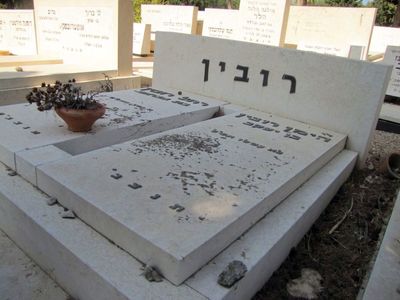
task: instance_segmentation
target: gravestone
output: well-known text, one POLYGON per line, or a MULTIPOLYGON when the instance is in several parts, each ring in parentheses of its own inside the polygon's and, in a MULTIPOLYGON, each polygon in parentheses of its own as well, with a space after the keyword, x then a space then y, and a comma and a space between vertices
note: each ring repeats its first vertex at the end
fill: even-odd
POLYGON ((168 49, 168 55, 162 53, 155 57, 153 84, 165 88, 176 88, 184 86, 186 91, 207 96, 278 115, 349 135, 346 148, 359 153, 358 167, 363 166, 367 154, 372 132, 376 125, 380 109, 390 74, 390 68, 386 66, 377 66, 359 61, 344 59, 340 57, 316 55, 311 53, 253 44, 222 40, 217 43, 214 39, 210 39, 172 34, 168 37, 172 41, 167 41, 165 34, 159 34, 163 49, 168 49), (177 70, 176 66, 182 64, 186 67, 182 70, 177 70), (329 84, 333 79, 336 84, 329 84), (181 47, 173 47, 177 43, 181 47), (362 72, 362 77, 358 76, 362 72))
POLYGON ((300 43, 296 46, 298 50, 309 51, 318 53, 331 55, 343 57, 348 57, 350 52, 350 46, 340 46, 336 47, 331 45, 330 46, 324 45, 320 45, 303 42, 298 42, 300 43))
POLYGON ((163 5, 147 4, 141 4, 141 23, 146 24, 150 24, 152 33, 151 38, 152 41, 151 46, 151 50, 154 51, 155 32, 159 31, 176 32, 188 34, 196 34, 198 8, 194 6, 163 5))
POLYGON ((256 43, 274 46, 283 46, 286 30, 290 4, 290 0, 244 0, 240 2, 240 19, 239 40, 256 43))
MULTIPOLYGON (((368 147, 366 141, 374 129, 390 73, 390 67, 317 54, 239 42, 172 33, 159 33, 156 53, 154 89, 143 89, 139 94, 162 100, 168 91, 174 94, 182 107, 200 98, 211 106, 211 99, 227 99, 234 104, 219 107, 226 115, 142 138, 127 134, 127 141, 89 152, 81 151, 55 161, 45 161, 36 166, 37 186, 57 198, 61 204, 74 210, 77 217, 74 221, 61 219, 59 213, 61 207, 45 205, 49 198, 19 178, 0 171, 0 179, 6 183, 0 189, 0 225, 23 249, 60 282, 73 297, 84 299, 160 298, 165 299, 248 299, 259 289, 307 231, 350 173, 359 153, 362 158, 368 147), (220 287, 217 282, 218 275, 233 259, 242 261, 248 270, 244 277, 231 288, 220 287), (142 267, 153 267, 175 283, 179 283, 194 271, 199 270, 181 285, 174 287, 168 279, 158 283, 146 281, 142 267), (281 201, 273 211, 269 210, 281 201)), ((45 154, 43 146, 16 154, 17 168, 19 161, 33 163, 35 154, 45 154)), ((56 144, 57 150, 71 152, 65 145, 56 144)))
POLYGON ((360 46, 365 47, 366 51, 363 57, 364 61, 367 57, 373 27, 375 20, 376 12, 376 8, 355 8, 333 7, 290 6, 290 10, 285 42, 287 44, 297 45, 303 43, 339 47, 343 47, 344 51, 351 46, 360 46))
POLYGON ((390 96, 399 97, 400 97, 400 46, 389 46, 386 48, 386 52, 384 58, 383 63, 387 65, 393 66, 391 77, 386 94, 390 96))
POLYGON ((231 9, 218 9, 206 8, 204 14, 203 36, 229 39, 233 40, 238 38, 238 30, 239 22, 238 24, 239 16, 239 11, 231 9))
POLYGON ((242 112, 195 124, 137 140, 115 145, 50 164, 38 166, 38 187, 76 213, 80 218, 147 265, 154 266, 168 279, 178 286, 248 229, 343 149, 346 141, 345 135, 253 110, 242 112))
POLYGON ((34 15, 33 10, 18 10, 0 9, 0 50, 6 50, 15 55, 33 55, 37 54, 34 15))
POLYGON ((89 69, 106 70, 118 70, 118 75, 127 76, 132 74, 131 66, 132 44, 132 11, 131 2, 127 0, 114 0, 110 1, 104 0, 67 1, 59 0, 34 0, 38 53, 61 56, 66 64, 72 64, 84 66, 89 69))
POLYGON ((150 24, 134 23, 133 26, 133 54, 140 55, 149 55, 150 53, 150 37, 151 31, 150 33, 151 28, 150 24))
POLYGON ((107 111, 103 118, 98 120, 95 124, 92 131, 88 133, 74 133, 67 130, 63 121, 52 112, 37 112, 35 105, 23 104, 4 106, 0 108, 0 122, 2 130, 0 132, 0 161, 17 171, 30 182, 36 183, 35 167, 46 162, 63 158, 131 139, 210 118, 218 111, 221 103, 202 97, 198 97, 185 93, 179 95, 175 92, 146 88, 138 90, 129 90, 102 94, 98 96, 99 101, 107 105, 107 111))
POLYGON ((400 28, 379 26, 374 26, 371 41, 369 52, 372 55, 381 53, 385 53, 387 46, 400 46, 400 28))

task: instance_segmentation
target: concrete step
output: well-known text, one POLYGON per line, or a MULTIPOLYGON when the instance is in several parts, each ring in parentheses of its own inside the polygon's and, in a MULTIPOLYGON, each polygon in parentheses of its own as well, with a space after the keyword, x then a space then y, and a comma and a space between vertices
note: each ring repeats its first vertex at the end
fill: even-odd
POLYGON ((257 292, 286 257, 292 247, 297 244, 351 173, 356 161, 356 153, 345 150, 339 154, 282 203, 183 284, 175 286, 165 279, 161 283, 149 282, 142 276, 141 263, 78 219, 69 220, 60 218, 60 207, 45 205, 48 197, 18 176, 10 177, 4 169, 0 173, 0 180, 3 184, 0 188, 0 227, 54 279, 73 297, 81 299, 247 299, 257 292), (217 284, 217 277, 232 260, 240 260, 246 265, 248 270, 244 278, 228 289, 217 284))

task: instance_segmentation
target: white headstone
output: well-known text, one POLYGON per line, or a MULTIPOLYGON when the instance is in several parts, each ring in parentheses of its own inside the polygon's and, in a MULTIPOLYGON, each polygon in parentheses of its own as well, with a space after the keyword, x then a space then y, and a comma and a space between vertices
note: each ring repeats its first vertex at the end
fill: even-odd
POLYGON ((218 38, 232 39, 237 39, 238 35, 239 23, 238 24, 239 16, 239 11, 231 9, 218 9, 206 8, 204 13, 203 36, 213 37, 218 38))
MULTIPOLYGON (((285 43, 297 45, 301 43, 320 45, 333 45, 336 47, 340 46, 347 50, 351 45, 358 46, 362 46, 368 50, 376 14, 376 8, 359 8, 327 7, 296 6, 291 6, 290 11, 288 25, 286 34, 285 43)), ((365 53, 363 59, 366 59, 368 53, 365 53)))
POLYGON ((130 0, 114 0, 110 1, 104 0, 67 1, 59 0, 34 0, 38 47, 39 54, 48 54, 61 56, 66 64, 77 64, 99 69, 117 69, 120 75, 131 75, 132 35, 132 25, 133 14, 130 0))
POLYGON ((387 65, 393 66, 392 74, 391 77, 386 94, 392 96, 396 97, 400 97, 400 46, 388 46, 385 54, 383 63, 387 65))
POLYGON ((33 55, 37 54, 36 43, 35 24, 33 10, 22 10, 0 9, 0 50, 7 50, 11 53, 17 55, 33 55))
POLYGON ((275 46, 283 46, 290 4, 290 0, 242 0, 240 3, 240 25, 239 40, 256 43, 275 46))
POLYGON ((369 52, 371 54, 386 53, 386 47, 390 45, 393 46, 400 46, 400 28, 392 27, 374 26, 371 41, 369 52))
POLYGON ((344 135, 253 110, 213 119, 133 141, 108 147, 51 164, 47 164, 38 168, 38 187, 67 207, 73 209, 80 218, 147 265, 154 266, 168 279, 178 285, 204 265, 248 229, 343 149, 346 139, 344 135))
POLYGON ((362 166, 367 154, 371 135, 376 125, 390 75, 390 67, 331 56, 324 56, 312 53, 233 41, 175 34, 160 33, 157 38, 160 44, 160 54, 155 57, 153 85, 175 88, 181 87, 190 92, 229 101, 233 103, 280 115, 284 117, 315 125, 348 135, 347 148, 360 154, 359 166, 362 166))
POLYGON ((331 55, 343 57, 348 57, 349 55, 350 50, 350 46, 341 46, 343 47, 338 46, 338 47, 331 45, 323 45, 313 44, 305 42, 300 42, 297 46, 297 50, 309 51, 318 53, 331 55))
POLYGON ((150 53, 150 36, 151 24, 135 23, 133 25, 133 54, 140 55, 149 55, 150 53))
POLYGON ((181 33, 194 34, 196 33, 197 16, 198 8, 194 6, 163 5, 141 4, 141 23, 147 24, 151 24, 151 29, 152 33, 159 31, 177 32, 181 33))

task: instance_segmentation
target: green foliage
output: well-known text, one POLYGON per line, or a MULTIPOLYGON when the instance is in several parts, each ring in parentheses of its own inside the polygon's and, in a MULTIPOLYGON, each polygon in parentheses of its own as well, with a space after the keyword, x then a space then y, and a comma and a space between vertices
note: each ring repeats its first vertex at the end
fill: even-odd
MULTIPOLYGON (((377 25, 385 26, 389 26, 393 24, 394 18, 396 11, 396 6, 395 1, 379 0, 374 0, 373 2, 369 4, 369 6, 378 8, 376 22, 377 25)), ((397 5, 399 5, 398 2, 397 0, 397 5)))
POLYGON ((362 6, 362 1, 360 0, 326 0, 325 3, 331 6, 337 6, 354 7, 358 7, 362 6))
POLYGON ((141 22, 141 4, 167 4, 167 2, 163 0, 135 0, 133 1, 134 17, 134 22, 139 23, 141 22))

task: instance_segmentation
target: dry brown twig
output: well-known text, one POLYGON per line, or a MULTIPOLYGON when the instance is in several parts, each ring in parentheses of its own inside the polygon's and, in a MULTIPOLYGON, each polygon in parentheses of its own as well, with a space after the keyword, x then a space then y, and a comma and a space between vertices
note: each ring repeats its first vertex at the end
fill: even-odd
POLYGON ((353 196, 351 199, 351 204, 349 210, 347 211, 346 212, 340 220, 330 229, 329 234, 330 235, 342 224, 352 210, 353 206, 353 196))

